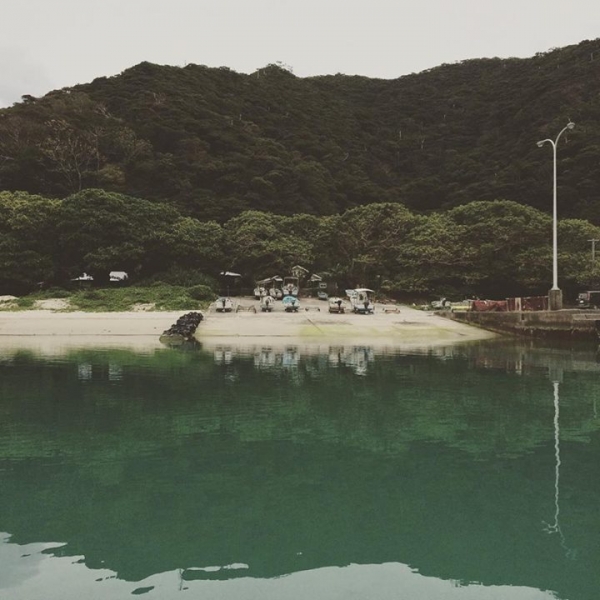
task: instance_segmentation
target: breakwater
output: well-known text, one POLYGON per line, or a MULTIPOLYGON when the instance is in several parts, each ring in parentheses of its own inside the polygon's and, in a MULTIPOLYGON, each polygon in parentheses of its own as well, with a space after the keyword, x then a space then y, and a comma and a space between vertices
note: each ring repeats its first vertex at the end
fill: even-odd
POLYGON ((192 341, 197 328, 204 317, 201 312, 190 312, 183 315, 168 329, 164 331, 160 338, 162 342, 172 343, 173 342, 192 341))
POLYGON ((547 311, 497 312, 485 312, 469 311, 461 312, 441 311, 437 313, 448 318, 495 332, 533 338, 584 340, 598 340, 600 329, 600 310, 592 310, 584 311, 575 309, 573 310, 547 311))

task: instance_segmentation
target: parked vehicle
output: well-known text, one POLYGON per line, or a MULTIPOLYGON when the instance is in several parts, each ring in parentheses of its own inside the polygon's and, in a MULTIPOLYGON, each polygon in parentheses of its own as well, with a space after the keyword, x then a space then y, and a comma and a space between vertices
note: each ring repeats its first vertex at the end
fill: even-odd
POLYGON ((579 293, 577 300, 577 306, 582 309, 595 308, 600 308, 600 291, 587 291, 579 293))

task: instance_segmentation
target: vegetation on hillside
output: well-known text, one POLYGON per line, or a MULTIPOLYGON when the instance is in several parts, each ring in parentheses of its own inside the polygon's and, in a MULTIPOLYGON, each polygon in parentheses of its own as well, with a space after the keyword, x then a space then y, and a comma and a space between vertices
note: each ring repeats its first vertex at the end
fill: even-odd
POLYGON ((559 264, 561 284, 570 294, 580 287, 599 286, 588 241, 600 237, 600 150, 599 39, 523 59, 470 60, 389 81, 339 75, 302 79, 274 64, 249 75, 195 65, 178 68, 142 63, 117 76, 24 100, 0 113, 0 214, 0 294, 32 291, 41 282, 62 286, 85 270, 99 285, 107 284, 109 270, 127 270, 133 282, 162 282, 187 286, 203 282, 196 278, 210 277, 216 290, 219 271, 230 268, 243 274, 247 283, 274 273, 285 274, 296 263, 346 286, 362 283, 393 294, 470 294, 499 297, 546 293, 551 277, 552 156, 549 147, 537 148, 535 141, 554 137, 570 118, 578 125, 562 137, 559 148, 559 264))
POLYGON ((53 92, 40 99, 25 95, 22 102, 0 112, 0 189, 61 198, 91 187, 156 201, 175 207, 182 215, 222 223, 248 209, 285 214, 336 214, 353 207, 376 202, 401 203, 418 212, 446 209, 477 200, 507 199, 549 212, 551 208, 552 160, 550 148, 537 149, 536 140, 555 136, 570 118, 578 127, 562 138, 559 152, 561 215, 600 222, 600 154, 599 39, 523 59, 481 59, 446 65, 392 81, 342 75, 299 78, 278 65, 270 65, 250 75, 196 65, 181 68, 142 63, 114 77, 96 79, 91 83, 53 92))

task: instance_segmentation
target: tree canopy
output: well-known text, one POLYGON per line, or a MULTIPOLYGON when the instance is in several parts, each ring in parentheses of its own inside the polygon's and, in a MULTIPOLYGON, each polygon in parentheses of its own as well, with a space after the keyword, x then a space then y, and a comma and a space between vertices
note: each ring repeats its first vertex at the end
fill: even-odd
POLYGON ((249 75, 191 64, 183 68, 142 63, 116 76, 49 93, 41 99, 28 96, 12 107, 0 110, 0 189, 63 197, 91 187, 172 204, 185 216, 222 223, 249 209, 287 215, 306 213, 322 216, 341 213, 354 207, 377 202, 401 203, 418 212, 445 210, 474 201, 506 199, 550 213, 552 193, 552 157, 549 147, 537 148, 536 140, 555 137, 568 120, 576 121, 576 128, 562 136, 559 149, 559 191, 561 216, 600 223, 600 144, 600 100, 598 96, 600 40, 591 40, 524 59, 479 59, 446 65, 390 81, 340 75, 299 78, 280 66, 270 65, 249 75))
MULTIPOLYGON (((170 205, 90 188, 60 200, 22 193, 0 193, 0 295, 31 290, 41 281, 61 285, 85 271, 93 276, 97 284, 107 283, 110 270, 127 271, 131 281, 176 281, 182 285, 214 280, 223 269, 242 273, 246 288, 255 281, 275 274, 287 276, 294 265, 299 264, 343 288, 365 285, 397 297, 470 294, 492 298, 546 294, 551 278, 552 219, 538 210, 509 201, 475 202, 444 212, 421 215, 395 203, 379 203, 350 209, 339 215, 316 216, 307 214, 279 215, 258 211, 246 211, 222 224, 182 215, 170 205)), ((572 296, 580 287, 593 288, 600 285, 600 274, 590 251, 590 239, 600 239, 600 228, 582 219, 565 219, 558 222, 560 285, 572 296)))

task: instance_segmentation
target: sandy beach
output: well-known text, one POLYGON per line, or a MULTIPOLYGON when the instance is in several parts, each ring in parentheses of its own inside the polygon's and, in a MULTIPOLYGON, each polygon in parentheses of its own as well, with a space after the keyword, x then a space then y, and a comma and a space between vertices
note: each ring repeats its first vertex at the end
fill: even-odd
MULTIPOLYGON (((376 305, 374 315, 329 314, 326 302, 303 300, 301 310, 296 313, 285 312, 279 302, 272 313, 261 313, 258 301, 243 299, 238 302, 247 310, 229 313, 217 313, 213 307, 203 312, 205 316, 196 333, 197 340, 208 350, 220 347, 253 348, 297 345, 310 346, 313 351, 325 350, 333 344, 370 346, 382 349, 430 347, 491 338, 495 334, 405 306, 376 305)), ((51 354, 78 347, 121 348, 139 351, 150 351, 164 346, 159 341, 160 334, 167 329, 186 311, 115 312, 103 313, 65 312, 49 310, 32 310, 17 312, 0 312, 0 350, 24 348, 47 354, 51 354)))

